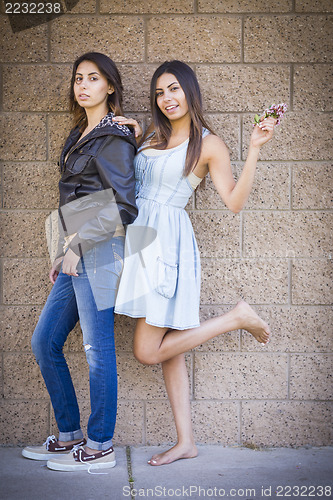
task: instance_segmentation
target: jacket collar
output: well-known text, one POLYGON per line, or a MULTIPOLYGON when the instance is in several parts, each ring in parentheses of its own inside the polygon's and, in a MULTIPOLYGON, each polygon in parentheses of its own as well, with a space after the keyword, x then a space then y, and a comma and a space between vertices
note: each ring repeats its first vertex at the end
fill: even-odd
POLYGON ((110 135, 114 135, 122 137, 128 142, 132 144, 136 147, 136 142, 134 134, 127 126, 116 123, 112 119, 115 115, 111 110, 93 130, 88 133, 82 140, 78 140, 81 134, 81 133, 78 127, 72 129, 64 145, 60 158, 60 169, 63 170, 64 166, 64 160, 69 151, 75 146, 79 147, 83 143, 94 139, 98 137, 110 135))

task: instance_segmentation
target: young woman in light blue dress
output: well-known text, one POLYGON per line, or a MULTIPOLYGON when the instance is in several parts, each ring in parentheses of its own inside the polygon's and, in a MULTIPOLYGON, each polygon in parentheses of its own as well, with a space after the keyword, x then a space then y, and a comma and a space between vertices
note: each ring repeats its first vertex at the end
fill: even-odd
MULTIPOLYGON (((237 213, 244 207, 252 188, 260 147, 272 138, 276 120, 269 117, 253 128, 248 155, 241 175, 237 183, 233 178, 228 151, 223 141, 212 132, 203 117, 200 90, 195 74, 189 66, 179 61, 172 61, 163 63, 156 71, 151 81, 151 102, 153 121, 141 142, 141 146, 135 160, 138 216, 127 232, 124 266, 114 312, 138 318, 134 336, 134 355, 142 364, 162 363, 164 378, 175 421, 177 433, 177 444, 167 451, 153 456, 148 463, 155 466, 170 463, 178 459, 194 457, 198 454, 192 432, 188 377, 183 353, 221 334, 240 329, 249 331, 259 343, 265 345, 269 340, 270 332, 269 327, 246 302, 241 301, 228 313, 199 323, 200 285, 200 257, 192 226, 185 209, 187 203, 194 190, 208 172, 221 198, 232 212, 237 213)), ((135 120, 123 117, 114 117, 119 123, 134 125, 138 136, 140 128, 135 120)))

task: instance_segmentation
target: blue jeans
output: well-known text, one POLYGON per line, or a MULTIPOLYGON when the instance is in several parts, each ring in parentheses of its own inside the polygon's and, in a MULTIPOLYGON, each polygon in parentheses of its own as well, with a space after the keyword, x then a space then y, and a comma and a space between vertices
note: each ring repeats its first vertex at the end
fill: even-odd
POLYGON ((89 368, 91 413, 88 424, 88 436, 87 445, 93 449, 106 450, 111 446, 116 419, 117 405, 117 374, 114 335, 114 302, 122 265, 124 242, 124 237, 117 237, 97 245, 86 253, 80 261, 78 268, 78 277, 69 276, 60 272, 43 309, 31 341, 33 350, 50 396, 59 430, 59 441, 69 441, 82 438, 83 434, 80 427, 80 415, 76 396, 70 373, 63 352, 63 346, 70 332, 79 319, 83 335, 83 343, 89 368))

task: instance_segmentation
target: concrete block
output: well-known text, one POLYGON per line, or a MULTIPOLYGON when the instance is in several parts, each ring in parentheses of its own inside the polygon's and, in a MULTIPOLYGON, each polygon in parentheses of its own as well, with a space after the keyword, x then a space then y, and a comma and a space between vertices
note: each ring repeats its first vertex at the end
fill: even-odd
MULTIPOLYGON (((124 109, 134 112, 133 111, 141 112, 150 110, 150 82, 157 65, 137 65, 129 64, 123 65, 118 65, 119 72, 120 71, 124 88, 124 109)), ((130 117, 134 117, 132 113, 130 117)))
POLYGON ((51 62, 63 62, 74 61, 77 56, 86 52, 93 51, 100 51, 104 46, 104 52, 117 62, 142 62, 144 59, 144 26, 142 18, 135 18, 131 16, 120 16, 112 17, 106 16, 96 17, 63 15, 59 18, 54 20, 51 27, 51 62))
POLYGON ((292 8, 292 4, 291 0, 279 0, 275 2, 267 2, 264 0, 241 0, 237 2, 230 0, 198 0, 198 12, 203 13, 232 13, 275 12, 289 12, 292 8))
POLYGON ((333 396, 333 380, 331 371, 332 361, 332 354, 292 354, 290 360, 290 398, 300 400, 331 400, 333 396))
MULTIPOLYGON (((306 125, 304 122, 304 114, 299 112, 287 112, 280 126, 276 128, 272 141, 262 147, 260 154, 260 160, 276 160, 280 161, 297 160, 331 160, 332 152, 331 140, 333 119, 330 114, 313 112, 308 112, 307 115, 306 125), (316 123, 315 127, 311 124, 316 123)), ((243 159, 246 158, 252 130, 253 115, 244 115, 243 136, 243 159)))
POLYGON ((202 65, 197 68, 197 75, 200 86, 205 97, 205 106, 208 112, 237 112, 245 111, 260 112, 267 107, 267 102, 289 102, 290 70, 285 66, 278 67, 237 65, 202 65))
POLYGON ((195 399, 268 399, 287 398, 287 393, 288 361, 286 355, 282 354, 271 355, 265 353, 249 354, 227 353, 195 353, 195 370, 194 374, 195 388, 195 399))
POLYGON ((29 161, 42 161, 46 160, 46 120, 44 115, 38 114, 24 114, 16 113, 5 113, 0 116, 0 127, 2 139, 0 147, 0 160, 12 160, 16 161, 20 160, 29 161))
POLYGON ((115 334, 115 338, 116 348, 117 352, 128 352, 132 353, 133 347, 133 340, 136 323, 136 319, 128 317, 124 315, 120 315, 116 314, 115 317, 115 328, 114 326, 115 334))
POLYGON ((303 112, 307 111, 333 111, 333 102, 332 65, 320 64, 317 65, 309 65, 303 66, 299 65, 295 65, 294 70, 293 95, 293 110, 303 112))
POLYGON ((4 259, 3 264, 3 301, 5 305, 22 305, 26 304, 43 305, 52 286, 48 276, 50 265, 48 259, 37 259, 4 259))
POLYGON ((155 365, 151 366, 143 365, 136 360, 132 353, 119 353, 117 357, 118 371, 118 396, 119 400, 140 400, 165 399, 167 395, 165 390, 162 372, 161 365, 155 365))
POLYGON ((239 418, 239 404, 236 402, 212 401, 192 401, 193 429, 195 440, 198 444, 220 444, 229 446, 238 442, 238 431, 240 423, 239 418))
POLYGON ((313 259, 311 260, 294 260, 292 266, 292 303, 304 305, 306 304, 329 305, 332 303, 332 281, 333 277, 332 272, 332 264, 330 259, 313 259))
POLYGON ((226 145, 228 149, 231 160, 235 161, 240 159, 240 119, 238 115, 226 114, 207 114, 206 118, 213 131, 223 140, 226 145))
POLYGON ((6 209, 56 209, 58 205, 58 194, 59 168, 56 164, 51 162, 29 163, 16 163, 6 162, 3 166, 3 207, 6 209))
POLYGON ((0 428, 1 444, 15 446, 32 445, 39 445, 49 434, 49 403, 41 400, 33 401, 27 399, 19 401, 15 400, 6 400, 2 399, 0 402, 0 410, 2 416, 0 420, 0 428))
MULTIPOLYGON (((288 164, 270 164, 262 162, 258 162, 254 184, 249 199, 244 208, 253 210, 262 209, 288 209, 290 206, 290 168, 288 164)), ((196 208, 201 210, 208 209, 227 209, 218 193, 208 173, 205 179, 205 187, 197 189, 196 194, 196 208)), ((237 182, 243 168, 243 163, 241 164, 233 164, 232 169, 234 178, 237 182)))
POLYGON ((266 63, 309 62, 327 62, 332 60, 332 38, 330 34, 332 30, 332 20, 329 16, 309 15, 305 16, 297 15, 278 15, 274 16, 250 16, 245 19, 244 28, 244 58, 245 62, 266 63))
POLYGON ((69 11, 65 2, 65 10, 66 14, 72 14, 91 13, 95 13, 96 11, 96 0, 81 0, 70 10, 69 11))
MULTIPOLYGON (((240 330, 235 331, 219 335, 213 339, 202 344, 195 348, 195 351, 206 352, 214 352, 237 351, 240 349, 240 330)), ((215 317, 220 316, 231 310, 232 306, 200 306, 200 324, 210 319, 215 317)))
POLYGON ((31 352, 31 337, 38 320, 41 309, 40 307, 28 305, 30 306, 0 306, 0 350, 7 352, 13 351, 18 352, 31 352))
POLYGON ((195 233, 201 257, 216 258, 234 258, 240 257, 239 232, 240 224, 240 216, 230 213, 215 211, 190 211, 189 214, 195 233), (207 230, 209 233, 209 238, 207 238, 207 230))
POLYGON ((332 12, 333 10, 332 4, 331 0, 295 0, 295 11, 298 12, 332 12))
POLYGON ((181 0, 175 4, 171 4, 167 3, 162 0, 157 0, 152 3, 148 0, 143 0, 139 3, 130 1, 114 0, 111 3, 107 0, 101 0, 100 5, 100 12, 108 14, 163 14, 167 13, 170 14, 176 13, 183 14, 193 12, 193 4, 191 0, 181 0))
POLYGON ((322 163, 318 164, 311 162, 312 163, 301 162, 303 163, 293 165, 292 170, 293 179, 292 186, 292 207, 297 210, 304 209, 328 209, 333 208, 333 165, 330 163, 322 163))
POLYGON ((170 444, 176 442, 176 431, 171 408, 169 401, 155 401, 146 402, 146 444, 149 445, 170 444))
POLYGON ((84 349, 83 346, 83 336, 80 325, 80 324, 79 320, 74 328, 70 333, 67 339, 64 347, 64 351, 74 352, 78 353, 82 353, 84 349))
POLYGON ((241 20, 233 17, 178 16, 180 17, 168 17, 168 29, 165 29, 165 18, 157 17, 149 18, 147 32, 148 40, 148 46, 147 50, 148 62, 159 62, 165 60, 179 59, 188 62, 208 62, 212 63, 225 62, 240 62, 241 54, 241 20))
POLYGON ((68 113, 58 113, 60 114, 50 115, 48 118, 48 152, 49 160, 55 161, 55 163, 59 161, 60 155, 66 139, 68 136, 70 131, 73 126, 73 121, 71 115, 68 113))
POLYGON ((37 364, 34 355, 29 353, 5 353, 3 366, 4 374, 4 395, 5 399, 38 399, 47 398, 48 394, 45 384, 38 365, 37 364))
POLYGON ((242 442, 256 445, 257 446, 281 446, 285 447, 310 445, 311 446, 326 446, 332 443, 332 433, 331 431, 332 413, 333 404, 324 402, 272 401, 263 402, 257 401, 249 402, 242 402, 242 442))
MULTIPOLYGON (((254 310, 269 324, 271 331, 271 336, 269 344, 265 347, 265 351, 274 352, 306 352, 310 353, 317 352, 333 352, 333 337, 332 333, 333 317, 333 309, 329 306, 256 306, 254 310)), ((262 351, 262 347, 258 342, 254 342, 252 336, 246 332, 242 332, 242 351, 262 351)))
POLYGON ((242 298, 253 304, 286 303, 288 296, 288 263, 284 261, 272 259, 248 259, 244 260, 234 259, 202 259, 202 288, 201 303, 206 305, 221 304, 230 304, 235 303, 242 298))
POLYGON ((115 431, 113 442, 117 445, 127 446, 130 445, 139 445, 143 444, 144 427, 145 423, 144 404, 138 401, 133 402, 119 401, 115 431))
POLYGON ((56 111, 67 111, 68 107, 68 98, 69 86, 72 72, 71 65, 21 65, 17 66, 5 66, 6 77, 4 81, 3 100, 3 107, 5 111, 33 111, 37 112, 56 111))
POLYGON ((48 57, 47 23, 43 24, 31 28, 27 30, 18 31, 14 33, 11 27, 8 17, 2 15, 0 18, 2 38, 2 50, 0 56, 0 62, 18 63, 35 62, 46 62, 48 57))
POLYGON ((328 212, 312 212, 308 211, 304 212, 294 212, 284 211, 286 212, 244 213, 244 224, 243 249, 245 257, 256 257, 254 258, 272 257, 289 258, 287 257, 318 258, 327 256, 331 250, 331 242, 330 233, 333 229, 333 224, 332 215, 328 212))
POLYGON ((29 211, 23 211, 15 212, 9 211, 0 213, 0 249, 2 257, 48 257, 48 252, 46 243, 45 226, 45 220, 49 212, 29 211))

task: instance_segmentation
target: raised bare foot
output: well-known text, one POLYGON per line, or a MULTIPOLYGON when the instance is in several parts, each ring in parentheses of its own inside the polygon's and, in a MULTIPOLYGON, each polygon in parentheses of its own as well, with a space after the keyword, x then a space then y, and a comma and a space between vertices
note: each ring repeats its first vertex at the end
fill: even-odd
POLYGON ((251 333, 258 342, 265 345, 269 342, 270 330, 268 324, 259 317, 249 304, 244 301, 240 301, 236 307, 241 318, 241 328, 251 333))
POLYGON ((149 459, 147 463, 153 466, 158 466, 171 463, 179 459, 194 458, 198 455, 198 450, 195 444, 187 445, 182 445, 178 443, 168 450, 162 453, 158 454, 152 456, 150 460, 149 459))

